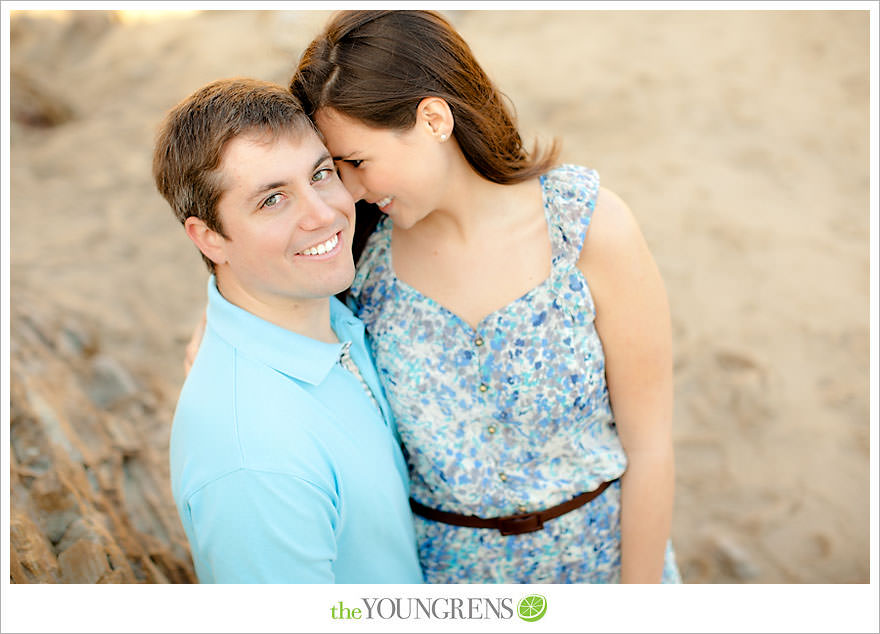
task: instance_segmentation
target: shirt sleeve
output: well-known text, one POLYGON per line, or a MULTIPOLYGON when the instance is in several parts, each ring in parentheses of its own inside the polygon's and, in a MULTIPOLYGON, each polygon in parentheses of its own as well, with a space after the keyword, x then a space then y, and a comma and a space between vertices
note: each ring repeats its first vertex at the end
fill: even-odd
POLYGON ((214 583, 334 583, 333 567, 337 553, 335 532, 338 521, 338 511, 332 495, 306 480, 291 475, 240 469, 201 487, 189 500, 195 544, 206 572, 214 583))

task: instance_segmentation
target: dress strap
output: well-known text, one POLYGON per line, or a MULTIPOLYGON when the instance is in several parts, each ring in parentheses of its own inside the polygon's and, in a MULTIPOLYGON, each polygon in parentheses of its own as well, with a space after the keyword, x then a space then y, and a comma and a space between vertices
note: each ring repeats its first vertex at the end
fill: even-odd
POLYGON ((573 165, 563 165, 543 175, 545 211, 551 236, 552 254, 551 287, 555 295, 554 305, 566 311, 574 324, 583 324, 595 318, 595 304, 587 281, 576 265, 580 256, 595 207, 599 186, 599 176, 595 170, 573 165))
POLYGON ((543 175, 541 179, 544 195, 545 213, 551 232, 551 241, 553 253, 553 269, 569 270, 578 261, 594 209, 599 188, 599 175, 595 170, 580 166, 564 164, 543 175))

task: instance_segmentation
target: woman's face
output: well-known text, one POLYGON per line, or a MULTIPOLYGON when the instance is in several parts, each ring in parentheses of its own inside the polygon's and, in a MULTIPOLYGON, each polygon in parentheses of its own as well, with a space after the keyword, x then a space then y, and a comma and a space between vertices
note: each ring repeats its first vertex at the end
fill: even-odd
POLYGON ((343 182, 355 200, 364 200, 378 205, 381 210, 390 216, 395 225, 403 229, 409 229, 442 204, 445 191, 445 157, 435 134, 427 123, 419 122, 411 129, 403 132, 370 127, 329 107, 316 112, 315 121, 334 160, 343 182))

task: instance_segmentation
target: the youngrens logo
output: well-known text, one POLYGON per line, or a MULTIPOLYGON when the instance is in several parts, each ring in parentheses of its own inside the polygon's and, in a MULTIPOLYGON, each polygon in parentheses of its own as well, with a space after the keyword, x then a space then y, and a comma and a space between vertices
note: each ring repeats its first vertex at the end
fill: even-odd
POLYGON ((523 621, 530 622, 538 621, 545 615, 547 608, 547 602, 545 597, 541 595, 529 595, 520 600, 517 606, 517 614, 523 621))
POLYGON ((539 621, 547 612, 547 599, 540 595, 529 595, 521 599, 514 609, 514 600, 508 597, 497 597, 493 598, 479 597, 462 598, 458 597, 407 598, 395 597, 362 597, 360 605, 345 604, 341 600, 330 607, 331 618, 335 620, 387 620, 392 619, 411 620, 445 620, 449 619, 466 620, 511 620, 515 615, 527 622, 539 621))

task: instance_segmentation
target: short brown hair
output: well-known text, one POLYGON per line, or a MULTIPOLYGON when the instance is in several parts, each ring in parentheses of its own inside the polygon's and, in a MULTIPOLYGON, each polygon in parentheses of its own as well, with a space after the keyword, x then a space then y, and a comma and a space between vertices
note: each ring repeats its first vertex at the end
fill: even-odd
MULTIPOLYGON (((233 78, 213 82, 196 91, 169 111, 158 132, 153 159, 153 176, 158 190, 167 201, 181 223, 194 216, 225 237, 216 207, 223 193, 218 173, 226 143, 241 134, 255 131, 267 133, 272 139, 285 132, 299 133, 314 128, 298 100, 284 87, 273 83, 247 78, 233 78)), ((213 263, 203 255, 209 270, 214 271, 213 263)))
POLYGON ((503 184, 520 182, 546 172, 555 163, 559 147, 555 139, 548 151, 530 154, 525 150, 512 113, 500 92, 478 64, 466 42, 440 14, 432 11, 342 11, 334 14, 323 32, 305 50, 290 84, 291 91, 298 97, 308 115, 313 117, 318 108, 329 107, 373 127, 404 130, 414 126, 418 103, 427 96, 437 96, 447 101, 455 119, 453 134, 471 166, 486 179, 503 184))

